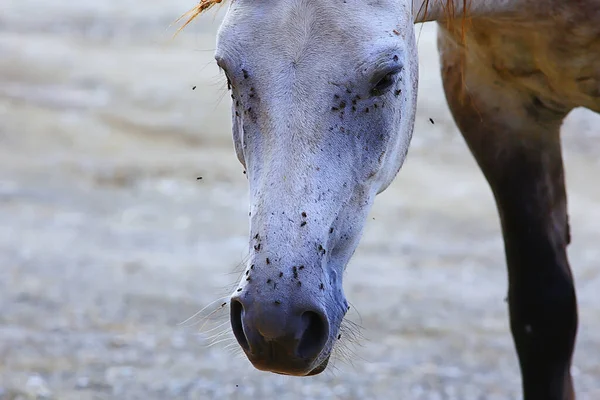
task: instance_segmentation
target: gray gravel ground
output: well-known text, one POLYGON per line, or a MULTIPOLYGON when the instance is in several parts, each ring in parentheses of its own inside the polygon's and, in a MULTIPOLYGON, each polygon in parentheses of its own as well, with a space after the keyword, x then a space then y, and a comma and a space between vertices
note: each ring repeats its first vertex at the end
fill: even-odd
MULTIPOLYGON (((7 0, 0 11, 0 399, 324 399, 483 400, 518 399, 520 384, 516 358, 508 328, 505 294, 507 283, 497 216, 489 190, 452 121, 441 90, 433 26, 425 26, 420 36, 421 78, 418 120, 409 159, 394 184, 378 198, 362 241, 345 277, 346 292, 354 307, 350 319, 362 326, 362 338, 348 347, 325 374, 309 378, 291 378, 255 371, 226 334, 224 341, 209 347, 210 337, 228 317, 219 300, 237 278, 236 266, 244 260, 247 228, 246 182, 232 149, 228 108, 223 82, 211 60, 215 32, 222 12, 205 17, 173 41, 168 25, 194 2, 186 0, 161 1, 155 0, 55 1, 7 0), (212 310, 218 310, 202 330, 199 325, 212 310), (208 309, 184 324, 179 324, 208 304, 208 309)), ((600 399, 600 245, 600 184, 600 117, 578 109, 565 123, 564 136, 573 239, 569 252, 579 291, 581 323, 573 370, 580 400, 600 399)))

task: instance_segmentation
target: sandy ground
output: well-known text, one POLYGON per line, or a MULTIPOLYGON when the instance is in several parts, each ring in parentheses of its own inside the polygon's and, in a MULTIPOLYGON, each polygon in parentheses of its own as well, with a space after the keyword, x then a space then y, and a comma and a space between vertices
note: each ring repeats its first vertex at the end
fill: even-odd
MULTIPOLYGON (((209 347, 211 331, 199 329, 200 317, 178 324, 206 305, 202 318, 218 307, 217 301, 237 278, 235 268, 244 259, 247 225, 246 180, 234 155, 229 132, 229 101, 211 56, 220 14, 211 14, 172 41, 169 23, 194 2, 147 0, 64 1, 4 0, 0 14, 0 399, 408 399, 519 399, 520 387, 517 362, 508 328, 505 294, 507 283, 497 216, 489 190, 452 121, 441 90, 433 26, 425 26, 420 36, 421 78, 418 120, 409 158, 395 183, 377 200, 362 241, 345 277, 346 292, 354 307, 350 318, 364 327, 359 345, 349 345, 354 354, 337 360, 327 373, 312 378, 291 378, 255 371, 229 339, 209 347)), ((565 123, 564 136, 573 240, 569 252, 579 291, 581 323, 573 370, 580 400, 600 398, 600 245, 600 188, 597 177, 600 172, 600 117, 578 109, 565 123)), ((227 311, 221 310, 209 325, 227 321, 227 311)))

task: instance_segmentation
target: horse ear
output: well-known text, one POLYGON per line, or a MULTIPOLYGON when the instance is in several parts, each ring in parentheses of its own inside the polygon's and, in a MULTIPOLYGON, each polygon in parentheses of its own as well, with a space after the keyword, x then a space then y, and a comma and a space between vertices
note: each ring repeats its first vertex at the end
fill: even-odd
POLYGON ((194 7, 179 17, 174 23, 178 23, 184 19, 186 19, 184 23, 179 27, 175 34, 176 35, 182 30, 190 23, 199 15, 213 6, 222 2, 224 0, 200 0, 198 4, 194 7))

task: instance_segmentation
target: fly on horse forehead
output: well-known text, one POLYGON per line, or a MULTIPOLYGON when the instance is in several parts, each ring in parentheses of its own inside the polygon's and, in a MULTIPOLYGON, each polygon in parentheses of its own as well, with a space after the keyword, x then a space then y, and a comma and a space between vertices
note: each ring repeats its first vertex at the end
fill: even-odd
MULTIPOLYGON (((600 113, 600 10, 597 0, 570 2, 554 0, 343 0, 281 0, 275 1, 231 0, 218 34, 215 59, 227 78, 232 99, 232 131, 236 155, 246 170, 250 194, 249 257, 246 270, 230 298, 230 323, 237 341, 256 369, 300 377, 325 371, 333 348, 337 345, 348 305, 342 286, 343 273, 356 248, 375 197, 389 186, 405 160, 414 127, 418 78, 418 62, 414 22, 437 21, 442 80, 446 98, 454 120, 492 190, 500 217, 507 265, 510 325, 519 360, 524 400, 574 400, 575 394, 570 369, 578 323, 576 293, 566 250, 570 239, 560 133, 561 122, 574 107, 585 107, 600 113), (569 34, 577 25, 577 35, 569 34)), ((202 0, 181 18, 184 26, 222 0, 202 0)))

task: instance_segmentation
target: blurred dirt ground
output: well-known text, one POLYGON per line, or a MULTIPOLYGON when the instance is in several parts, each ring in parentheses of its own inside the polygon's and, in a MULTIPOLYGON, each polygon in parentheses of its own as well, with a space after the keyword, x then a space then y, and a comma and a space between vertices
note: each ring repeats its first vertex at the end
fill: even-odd
MULTIPOLYGON (((215 32, 223 12, 210 13, 173 40, 171 22, 194 3, 188 0, 151 0, 61 1, 5 0, 0 13, 0 399, 320 399, 493 400, 521 398, 518 366, 508 327, 505 293, 507 284, 498 220, 490 191, 452 121, 442 93, 435 47, 435 26, 420 27, 421 75, 418 119, 409 158, 395 183, 377 199, 362 242, 345 276, 346 294, 354 306, 350 318, 364 327, 359 345, 348 345, 354 354, 336 361, 326 373, 312 378, 291 378, 255 371, 230 340, 208 347, 210 332, 199 333, 199 318, 179 324, 224 294, 237 277, 235 269, 245 256, 247 225, 247 185, 230 140, 229 99, 212 58, 215 32)), ((573 369, 579 400, 600 399, 600 229, 600 117, 578 109, 565 122, 564 137, 573 243, 568 250, 578 285, 581 324, 573 369)), ((227 312, 222 309, 218 321, 227 322, 227 312)))

